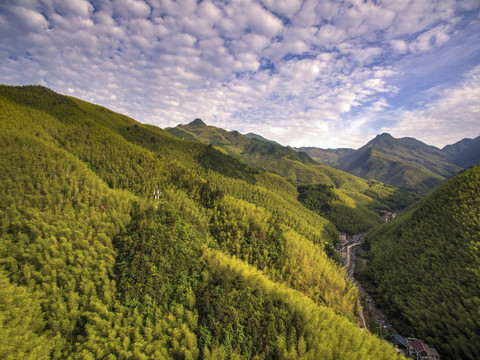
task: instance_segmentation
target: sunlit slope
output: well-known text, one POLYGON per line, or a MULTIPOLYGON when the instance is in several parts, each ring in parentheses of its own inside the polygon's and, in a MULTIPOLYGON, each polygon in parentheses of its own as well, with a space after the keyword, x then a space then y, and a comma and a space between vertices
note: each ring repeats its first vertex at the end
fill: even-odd
MULTIPOLYGON (((173 134, 186 134, 202 142, 208 143, 266 171, 277 174, 292 183, 301 187, 305 184, 318 184, 332 186, 337 197, 330 204, 330 209, 319 213, 333 222, 339 230, 352 234, 365 231, 380 222, 379 211, 384 210, 400 210, 413 203, 418 197, 390 186, 386 186, 376 181, 368 181, 339 170, 317 163, 306 154, 275 143, 254 138, 249 138, 234 131, 230 132, 213 126, 208 126, 199 118, 188 124, 169 129, 167 130, 173 134)), ((182 135, 182 139, 188 136, 182 135)))
MULTIPOLYGON (((231 178, 243 180, 251 184, 261 185, 286 199, 296 199, 298 195, 297 189, 291 184, 292 178, 301 179, 300 183, 318 183, 334 186, 339 196, 334 203, 331 213, 320 213, 334 223, 339 230, 349 233, 362 232, 379 223, 379 211, 403 209, 418 198, 414 195, 374 181, 369 182, 339 170, 315 163, 305 155, 279 145, 263 141, 249 139, 237 132, 230 132, 211 126, 207 126, 199 118, 188 125, 183 125, 169 130, 184 132, 188 130, 190 135, 209 143, 208 139, 215 139, 215 148, 199 141, 182 141, 172 136, 160 128, 135 123, 113 128, 128 140, 157 153, 177 160, 202 173, 206 179, 212 171, 231 178), (230 150, 235 149, 238 154, 243 146, 249 147, 250 156, 246 157, 244 152, 237 156, 230 150), (251 164, 253 158, 259 159, 256 166, 251 164), (260 170, 261 164, 267 164, 260 170), (275 176, 270 171, 282 176, 275 176)), ((82 108, 95 118, 101 118, 107 110, 75 100, 82 108)))
POLYGON ((348 148, 328 149, 324 149, 313 147, 301 147, 295 149, 302 151, 306 153, 313 159, 319 162, 319 163, 334 167, 338 165, 339 158, 346 155, 354 152, 356 150, 348 148))
POLYGON ((342 269, 324 253, 324 244, 336 235, 329 222, 305 208, 291 195, 296 189, 277 176, 253 170, 253 179, 240 177, 243 164, 228 169, 236 175, 228 176, 199 163, 198 156, 211 148, 203 144, 181 141, 158 129, 143 125, 102 108, 60 95, 41 87, 0 87, 0 221, 0 258, 2 294, 7 294, 1 310, 2 319, 11 319, 0 343, 0 353, 15 358, 248 358, 333 358, 346 355, 362 359, 397 358, 392 348, 371 335, 361 332, 356 324, 347 320, 356 314, 359 294, 342 269), (31 304, 31 310, 15 314, 12 298, 20 304, 31 304), (140 130, 151 135, 141 141, 140 130), (253 277, 239 269, 250 269, 253 277), (130 137, 125 134, 139 130, 130 137), (22 347, 10 347, 22 343, 22 347))
POLYGON ((405 189, 418 191, 422 193, 427 193, 446 179, 458 172, 461 168, 450 162, 448 156, 441 150, 435 147, 427 145, 420 141, 412 138, 405 138, 397 139, 385 133, 379 135, 364 146, 354 152, 342 156, 338 161, 339 168, 366 179, 375 179, 405 189))
POLYGON ((405 336, 415 336, 421 338, 439 350, 445 359, 477 359, 480 352, 480 285, 479 281, 480 269, 480 167, 478 165, 456 176, 434 191, 410 213, 368 234, 367 239, 371 259, 368 266, 368 274, 375 284, 382 303, 388 310, 396 328, 405 336))

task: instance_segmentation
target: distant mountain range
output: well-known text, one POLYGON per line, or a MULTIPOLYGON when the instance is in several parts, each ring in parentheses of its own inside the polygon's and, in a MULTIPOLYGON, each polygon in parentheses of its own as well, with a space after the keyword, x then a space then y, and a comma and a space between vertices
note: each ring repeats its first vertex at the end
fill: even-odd
MULTIPOLYGON (((382 209, 400 210, 404 208, 417 199, 418 195, 406 192, 393 187, 387 186, 376 181, 368 181, 343 171, 324 165, 313 159, 306 152, 300 152, 290 147, 286 147, 255 134, 242 135, 237 131, 230 131, 207 125, 200 119, 196 119, 190 123, 173 128, 165 129, 170 133, 181 138, 209 144, 212 148, 241 161, 286 179, 291 183, 298 186, 305 184, 322 184, 323 188, 302 188, 302 202, 308 207, 312 201, 317 202, 319 193, 328 194, 321 209, 316 209, 321 215, 334 223, 340 231, 352 234, 361 232, 378 222, 378 211, 382 209)), ((209 163, 210 168, 215 167, 214 163, 209 163)))
POLYGON ((358 150, 350 149, 323 149, 311 147, 302 147, 296 149, 309 154, 315 161, 340 169, 369 180, 374 179, 403 189, 416 191, 422 193, 427 193, 442 182, 465 168, 470 167, 480 162, 480 137, 473 139, 464 139, 452 145, 448 145, 441 149, 426 144, 416 139, 407 137, 397 139, 386 133, 378 135, 358 150))
POLYGON ((166 130, 179 138, 207 143, 227 153, 241 158, 246 161, 267 171, 275 173, 297 183, 325 183, 325 173, 333 170, 326 170, 325 166, 336 168, 367 180, 377 180, 405 190, 426 194, 441 183, 465 168, 470 167, 480 162, 480 136, 475 139, 464 139, 452 145, 448 145, 441 149, 424 143, 414 138, 395 138, 387 133, 380 134, 357 150, 347 148, 327 149, 312 147, 302 147, 296 148, 286 147, 254 133, 243 135, 236 131, 230 131, 207 125, 200 119, 196 119, 190 123, 166 130))

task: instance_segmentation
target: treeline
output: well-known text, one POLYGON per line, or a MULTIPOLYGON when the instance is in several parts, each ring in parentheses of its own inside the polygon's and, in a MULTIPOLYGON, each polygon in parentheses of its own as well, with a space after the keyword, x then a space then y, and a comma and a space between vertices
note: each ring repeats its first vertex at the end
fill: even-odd
POLYGON ((62 96, 42 87, 0 87, 0 324, 2 331, 0 354, 3 358, 83 358, 247 359, 343 358, 382 359, 396 358, 394 349, 368 333, 362 333, 351 320, 358 310, 358 293, 342 269, 324 253, 324 246, 337 235, 330 222, 308 210, 297 201, 295 187, 280 178, 235 161, 211 169, 207 157, 223 158, 200 142, 180 140, 156 128, 139 124, 128 118, 78 100, 62 96), (161 198, 153 199, 153 191, 161 198))
POLYGON ((480 256, 478 252, 480 241, 480 165, 459 174, 437 189, 406 215, 367 234, 365 246, 369 251, 368 267, 361 274, 372 281, 377 288, 379 305, 387 309, 395 327, 405 336, 414 336, 420 338, 437 349, 444 359, 477 359, 480 352, 480 284, 478 280, 480 272, 480 256))

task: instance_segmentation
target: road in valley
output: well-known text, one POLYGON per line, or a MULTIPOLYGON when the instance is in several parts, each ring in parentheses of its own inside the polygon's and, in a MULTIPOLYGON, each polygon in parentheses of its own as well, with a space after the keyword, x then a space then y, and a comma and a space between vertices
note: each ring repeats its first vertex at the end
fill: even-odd
POLYGON ((387 318, 375 305, 374 299, 369 296, 368 292, 364 291, 362 285, 355 279, 354 274, 357 259, 356 256, 356 247, 360 245, 366 234, 364 233, 353 235, 351 240, 345 243, 346 251, 346 259, 344 265, 344 267, 347 271, 350 277, 358 289, 361 297, 365 297, 367 308, 361 307, 359 313, 361 327, 371 330, 369 325, 365 319, 367 311, 372 320, 379 324, 380 336, 385 335, 388 333, 395 334, 396 332, 392 325, 389 322, 387 318))

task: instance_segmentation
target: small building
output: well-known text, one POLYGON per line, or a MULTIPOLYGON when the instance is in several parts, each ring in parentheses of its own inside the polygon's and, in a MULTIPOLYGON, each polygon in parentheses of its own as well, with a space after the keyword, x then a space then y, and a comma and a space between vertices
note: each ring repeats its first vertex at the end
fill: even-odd
POLYGON ((386 223, 391 220, 396 218, 396 213, 392 213, 388 211, 384 210, 383 212, 382 210, 382 219, 384 223, 386 223))
POLYGON ((407 356, 408 356, 416 360, 440 360, 440 357, 436 349, 430 347, 419 339, 413 338, 407 338, 407 356))
POLYGON ((339 236, 340 240, 340 244, 341 243, 343 244, 347 242, 347 237, 346 233, 340 232, 339 236))
POLYGON ((392 340, 392 344, 396 345, 400 347, 402 347, 406 349, 408 345, 407 343, 407 339, 401 335, 397 334, 393 336, 392 340))

